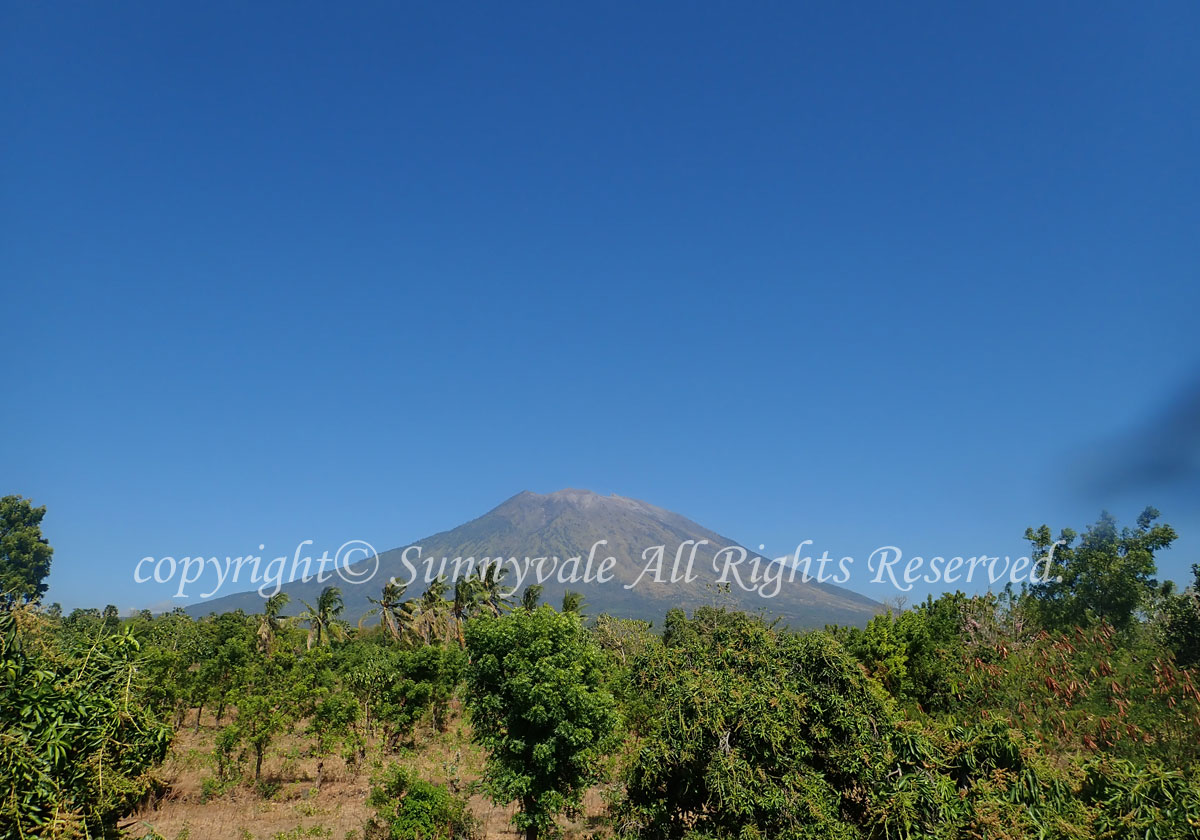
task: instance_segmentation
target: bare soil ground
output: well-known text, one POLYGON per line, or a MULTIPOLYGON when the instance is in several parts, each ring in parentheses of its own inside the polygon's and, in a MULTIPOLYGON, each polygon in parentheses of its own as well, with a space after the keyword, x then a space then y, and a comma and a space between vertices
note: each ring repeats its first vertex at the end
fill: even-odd
MULTIPOLYGON (((479 821, 479 837, 512 840, 520 837, 510 822, 516 807, 498 807, 472 788, 483 772, 484 754, 470 740, 470 728, 456 708, 446 732, 439 732, 426 722, 416 728, 412 747, 384 756, 378 743, 371 745, 361 767, 348 766, 339 756, 322 757, 321 786, 317 789, 317 758, 307 755, 311 739, 299 734, 288 735, 272 746, 263 766, 262 778, 271 796, 264 798, 252 782, 252 766, 248 767, 247 780, 231 789, 205 796, 204 783, 217 777, 212 746, 219 727, 207 713, 198 732, 193 717, 179 731, 160 774, 168 788, 162 797, 144 807, 125 822, 127 837, 140 838, 153 833, 168 840, 299 840, 303 838, 332 838, 338 840, 362 838, 364 825, 374 812, 367 804, 371 774, 391 762, 410 768, 428 781, 446 785, 468 799, 470 808, 479 821)), ((577 820, 560 819, 565 840, 611 836, 606 823, 607 808, 600 788, 589 790, 577 820)))

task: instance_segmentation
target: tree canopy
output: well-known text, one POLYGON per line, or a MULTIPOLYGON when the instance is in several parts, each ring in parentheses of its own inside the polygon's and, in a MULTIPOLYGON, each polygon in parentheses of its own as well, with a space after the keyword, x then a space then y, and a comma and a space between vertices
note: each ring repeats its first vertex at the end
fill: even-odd
POLYGON ((1154 524, 1160 515, 1158 510, 1148 506, 1138 518, 1135 528, 1118 529, 1115 517, 1104 511, 1097 522, 1086 529, 1077 544, 1074 530, 1064 528, 1056 542, 1048 526, 1027 529, 1025 536, 1034 549, 1036 560, 1050 560, 1044 582, 1030 587, 1031 605, 1041 625, 1057 629, 1084 625, 1099 619, 1122 631, 1130 627, 1136 614, 1157 589, 1155 552, 1169 548, 1178 534, 1167 524, 1154 524))
POLYGON ((53 551, 41 531, 41 523, 46 511, 45 507, 33 507, 30 501, 16 494, 0 498, 0 606, 38 602, 47 589, 45 579, 49 573, 53 551))
POLYGON ((515 821, 528 840, 534 840, 553 825, 554 815, 579 802, 586 787, 599 777, 599 760, 614 743, 615 705, 612 697, 603 687, 603 656, 575 613, 560 614, 547 605, 531 610, 519 610, 500 617, 482 617, 467 624, 465 637, 472 664, 467 673, 467 697, 475 738, 489 753, 484 781, 491 796, 498 802, 518 801, 520 809, 515 821))

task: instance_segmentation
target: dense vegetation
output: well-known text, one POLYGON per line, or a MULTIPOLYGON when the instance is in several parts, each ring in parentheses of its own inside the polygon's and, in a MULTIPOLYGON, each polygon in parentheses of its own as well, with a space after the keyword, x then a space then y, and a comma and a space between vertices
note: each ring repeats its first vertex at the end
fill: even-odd
MULTIPOLYGON (((194 620, 181 612, 120 618, 115 609, 62 611, 39 604, 51 553, 39 530, 40 510, 9 496, 0 528, 0 579, 7 588, 0 614, 0 837, 116 837, 134 806, 163 792, 155 773, 175 731, 215 721, 206 794, 218 800, 236 789, 270 797, 274 783, 262 769, 283 738, 302 738, 308 752, 375 775, 366 838, 454 838, 478 833, 463 790, 439 785, 391 762, 426 727, 445 729, 461 707, 489 761, 477 790, 519 808, 515 822, 528 838, 552 835, 591 785, 604 784, 612 803, 603 834, 634 838, 1200 838, 1200 574, 1182 591, 1156 580, 1155 555, 1176 538, 1151 509, 1125 530, 1106 515, 1081 535, 1065 530, 1055 551, 1057 581, 1023 592, 970 597, 956 593, 879 615, 865 627, 796 633, 717 606, 668 615, 660 632, 645 622, 594 616, 575 592, 556 610, 531 590, 514 605, 494 577, 435 583, 418 596, 388 583, 358 628, 342 620, 341 593, 330 587, 296 618, 282 618, 286 597, 271 598, 257 615, 230 613, 194 620)), ((1039 556, 1056 543, 1045 526, 1026 534, 1039 556)))

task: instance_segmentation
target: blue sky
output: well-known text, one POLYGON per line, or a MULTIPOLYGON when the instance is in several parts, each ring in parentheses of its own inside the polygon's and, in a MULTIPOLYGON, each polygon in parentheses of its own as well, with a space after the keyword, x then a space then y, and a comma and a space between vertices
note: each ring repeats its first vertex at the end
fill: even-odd
MULTIPOLYGON (((159 603, 170 593, 132 583, 140 557, 289 552, 304 538, 331 550, 351 538, 390 548, 468 520, 518 491, 584 487, 654 501, 745 543, 782 553, 807 538, 819 549, 862 557, 884 543, 921 555, 1021 554, 1026 525, 1085 526, 1106 506, 1126 522, 1152 502, 1184 536, 1161 561, 1163 576, 1183 579, 1200 543, 1195 484, 1150 482, 1089 491, 1078 464, 1105 459, 1193 381, 1199 356, 1199 8, 1189 2, 1115 7, 1007 3, 985 11, 954 4, 701 5, 509 4, 479 9, 441 4, 6 4, 0 22, 0 252, 7 393, 0 419, 0 493, 21 493, 50 508, 43 527, 56 550, 49 597, 68 606, 159 603)), ((850 586, 878 597, 890 596, 858 575, 850 586)))

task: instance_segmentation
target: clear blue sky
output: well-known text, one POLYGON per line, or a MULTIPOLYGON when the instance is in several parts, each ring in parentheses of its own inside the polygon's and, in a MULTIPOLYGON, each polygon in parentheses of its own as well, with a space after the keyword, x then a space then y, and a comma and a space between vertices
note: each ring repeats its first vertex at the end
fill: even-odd
POLYGON ((288 552, 303 538, 332 549, 355 537, 386 549, 463 522, 517 492, 576 486, 647 499, 751 545, 783 553, 805 538, 839 556, 894 543, 910 554, 1020 554, 1026 525, 1085 526, 1106 505, 1125 522, 1151 502, 1185 535, 1161 564, 1176 579, 1200 556, 1199 495, 1178 483, 1083 493, 1072 466, 1143 424, 1187 386, 1200 360, 1199 6, 1186 4, 1003 4, 986 11, 950 4, 635 5, 203 3, 5 4, 0 21, 0 315, 6 359, 0 430, 0 493, 20 493, 50 508, 43 527, 56 550, 49 597, 68 606, 159 603, 168 594, 132 584, 133 565, 143 556, 288 552))

